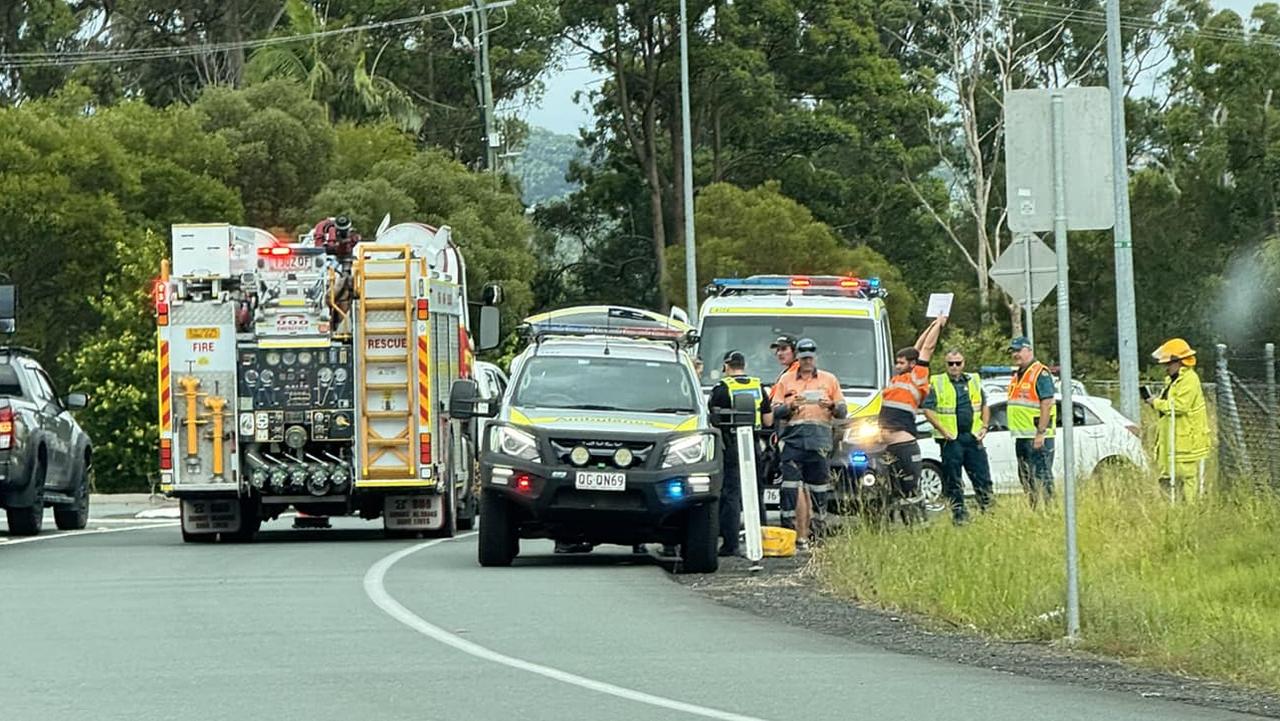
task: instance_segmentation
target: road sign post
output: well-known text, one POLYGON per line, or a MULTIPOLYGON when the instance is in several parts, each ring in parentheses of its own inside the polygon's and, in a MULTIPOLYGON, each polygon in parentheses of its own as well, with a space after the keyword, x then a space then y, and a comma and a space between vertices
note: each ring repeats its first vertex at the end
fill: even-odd
POLYGON ((1068 230, 1111 228, 1114 222, 1114 199, 1111 169, 1105 158, 1088 150, 1100 143, 1111 144, 1107 88, 1072 88, 1068 89, 1010 91, 1005 98, 1006 124, 1006 173, 1009 226, 1013 232, 1037 232, 1053 229, 1057 264, 1057 292, 1062 431, 1057 452, 1063 453, 1063 488, 1066 534, 1067 608, 1067 637, 1074 640, 1080 637, 1079 578, 1076 513, 1073 423, 1074 419, 1069 292, 1068 230))
POLYGON ((1032 272, 1029 237, 1024 235, 1021 243, 1024 253, 1024 295, 1025 301, 1023 305, 1026 321, 1026 334, 1033 348, 1035 344, 1034 327, 1034 310, 1036 304, 1032 302, 1032 272))
POLYGON ((1075 640, 1080 634, 1078 572, 1078 555, 1076 534, 1073 429, 1074 418, 1068 273, 1067 209, 1065 179, 1065 121, 1063 95, 1055 92, 1051 98, 1052 106, 1053 163, 1054 179, 1054 230, 1058 267, 1058 296, 1059 356, 1062 404, 1062 445, 1064 476, 1064 488, 1067 558, 1067 636, 1075 640))

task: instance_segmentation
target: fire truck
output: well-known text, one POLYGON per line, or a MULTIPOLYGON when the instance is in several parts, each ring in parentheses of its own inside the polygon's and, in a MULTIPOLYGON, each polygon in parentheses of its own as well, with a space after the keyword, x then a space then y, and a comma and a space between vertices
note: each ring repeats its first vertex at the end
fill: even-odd
POLYGON ((464 428, 446 415, 451 382, 470 376, 473 351, 497 346, 500 287, 486 285, 479 311, 479 339, 472 339, 464 259, 446 227, 384 221, 372 241, 362 239, 343 217, 325 220, 297 239, 278 237, 262 229, 224 224, 173 225, 171 259, 165 261, 153 291, 157 328, 159 455, 162 491, 180 501, 182 536, 188 542, 251 540, 262 524, 293 508, 300 514, 381 519, 388 535, 449 535, 472 526, 477 515, 473 446, 464 428))

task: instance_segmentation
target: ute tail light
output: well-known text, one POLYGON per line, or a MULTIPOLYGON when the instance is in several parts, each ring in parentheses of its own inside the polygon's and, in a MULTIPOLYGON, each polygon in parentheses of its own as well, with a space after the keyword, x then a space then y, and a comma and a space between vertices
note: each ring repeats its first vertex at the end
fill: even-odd
POLYGON ((0 450, 8 450, 12 448, 14 429, 14 416, 12 408, 8 407, 0 408, 0 450))

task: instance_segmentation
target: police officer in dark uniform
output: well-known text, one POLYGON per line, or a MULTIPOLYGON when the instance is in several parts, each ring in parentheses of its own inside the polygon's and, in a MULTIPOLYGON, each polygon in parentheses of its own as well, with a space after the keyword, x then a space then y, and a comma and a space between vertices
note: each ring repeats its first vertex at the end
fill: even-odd
MULTIPOLYGON (((754 424, 755 431, 773 422, 771 408, 760 379, 746 374, 745 355, 735 349, 725 354, 723 361, 723 378, 712 390, 708 403, 713 425, 721 430, 725 451, 723 455, 723 487, 719 510, 719 525, 723 543, 719 551, 720 556, 733 556, 739 553, 739 530, 741 525, 742 493, 736 433, 721 416, 724 410, 732 410, 734 396, 745 394, 755 399, 756 410, 754 424)), ((762 526, 765 514, 759 472, 759 448, 757 443, 757 490, 762 526)))

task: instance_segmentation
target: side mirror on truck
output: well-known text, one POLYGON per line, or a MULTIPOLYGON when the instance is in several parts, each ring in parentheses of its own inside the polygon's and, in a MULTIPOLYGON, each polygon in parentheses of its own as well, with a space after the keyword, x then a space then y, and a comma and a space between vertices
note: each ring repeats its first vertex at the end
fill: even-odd
POLYGON ((450 390, 449 409, 449 414, 454 420, 466 421, 478 417, 493 418, 497 413, 497 404, 490 403, 481 397, 478 384, 474 379, 460 379, 453 382, 450 390))
POLYGON ((496 306, 502 304, 504 297, 503 289, 501 285, 495 283, 491 283, 485 285, 482 291, 482 303, 486 306, 496 306))
POLYGON ((500 326, 500 310, 495 306, 487 305, 479 308, 479 328, 478 349, 482 351, 490 350, 498 347, 501 341, 500 326))
POLYGON ((66 409, 74 411, 83 409, 87 407, 89 403, 89 398, 87 394, 82 392, 71 392, 63 398, 62 404, 66 409))

